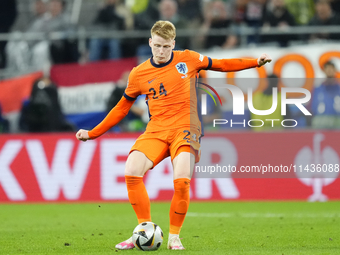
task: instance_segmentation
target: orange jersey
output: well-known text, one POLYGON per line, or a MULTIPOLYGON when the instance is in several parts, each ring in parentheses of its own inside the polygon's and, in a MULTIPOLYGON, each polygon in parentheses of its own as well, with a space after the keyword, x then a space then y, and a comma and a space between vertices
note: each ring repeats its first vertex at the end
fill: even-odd
POLYGON ((195 78, 200 69, 209 69, 212 63, 211 59, 193 51, 187 50, 183 51, 173 51, 171 59, 166 63, 158 65, 153 62, 152 58, 139 65, 131 71, 129 78, 128 86, 125 91, 124 97, 133 101, 138 95, 145 94, 149 109, 150 119, 146 130, 150 132, 161 131, 171 129, 175 129, 183 127, 195 127, 200 129, 200 123, 197 112, 197 102, 195 84, 195 78))
POLYGON ((152 57, 132 70, 129 77, 129 81, 123 97, 120 101, 109 113, 102 122, 93 129, 88 132, 90 138, 93 139, 100 136, 124 118, 134 101, 138 96, 143 94, 147 95, 146 102, 149 108, 150 120, 147 127, 147 131, 151 132, 182 128, 183 127, 201 129, 201 124, 198 118, 195 76, 200 70, 210 70, 226 72, 233 72, 255 67, 258 67, 257 59, 212 59, 190 50, 183 51, 173 51, 170 60, 166 63, 158 65, 153 62, 152 57))

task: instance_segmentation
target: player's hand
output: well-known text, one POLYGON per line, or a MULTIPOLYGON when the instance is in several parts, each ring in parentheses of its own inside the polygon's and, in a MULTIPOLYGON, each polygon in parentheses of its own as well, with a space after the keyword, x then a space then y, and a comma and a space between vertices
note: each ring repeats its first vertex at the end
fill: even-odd
POLYGON ((89 135, 88 134, 88 130, 80 129, 76 134, 76 138, 81 141, 86 141, 90 139, 89 135))
POLYGON ((272 59, 269 55, 264 53, 264 54, 261 55, 257 60, 259 66, 262 66, 266 64, 266 63, 270 63, 272 60, 272 59))

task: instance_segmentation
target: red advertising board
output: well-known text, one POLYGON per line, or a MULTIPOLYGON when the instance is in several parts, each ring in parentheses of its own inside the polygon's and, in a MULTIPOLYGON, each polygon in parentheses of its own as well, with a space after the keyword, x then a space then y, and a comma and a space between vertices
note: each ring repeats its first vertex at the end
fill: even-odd
MULTIPOLYGON (((319 201, 340 199, 339 159, 340 151, 340 132, 311 132, 275 133, 239 133, 207 134, 202 140, 202 155, 200 165, 216 166, 215 172, 220 167, 233 166, 236 172, 225 172, 220 175, 204 172, 202 166, 195 166, 194 176, 191 187, 191 196, 193 200, 302 200, 319 201), (320 171, 309 172, 311 178, 305 178, 299 172, 299 166, 307 167, 311 170, 313 165, 320 165, 320 171), (269 173, 270 167, 280 169, 286 170, 290 168, 290 172, 281 175, 275 172, 269 173), (246 174, 240 172, 242 167, 244 171, 251 169, 262 169, 255 174, 246 174), (326 175, 322 170, 323 165, 325 170, 332 168, 332 174, 326 175)), ((0 135, 0 202, 5 203, 11 202, 100 201, 116 201, 127 200, 127 193, 124 178, 124 165, 130 149, 138 135, 134 134, 118 134, 108 133, 97 139, 86 143, 77 141, 73 134, 44 134, 0 135)), ((172 196, 172 166, 169 157, 145 175, 145 184, 151 200, 170 200, 172 196)))

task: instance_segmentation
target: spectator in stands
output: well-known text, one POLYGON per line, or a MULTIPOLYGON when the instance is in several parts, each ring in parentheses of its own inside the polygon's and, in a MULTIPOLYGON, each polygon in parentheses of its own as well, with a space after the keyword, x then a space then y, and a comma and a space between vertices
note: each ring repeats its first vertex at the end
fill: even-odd
MULTIPOLYGON (((10 30, 16 19, 17 15, 17 7, 16 0, 1 0, 0 3, 0 33, 8 33, 10 30)), ((8 41, 1 41, 0 39, 0 69, 5 68, 6 66, 6 58, 5 49, 7 42, 8 41)))
MULTIPOLYGON (((49 21, 49 32, 53 31, 57 31, 67 33, 71 33, 75 31, 75 26, 71 22, 70 16, 66 12, 66 0, 51 0, 49 4, 50 14, 51 12, 51 17, 49 21)), ((57 64, 60 63, 64 63, 77 62, 79 57, 76 40, 72 39, 65 39, 63 40, 57 40, 52 42, 50 46, 50 51, 53 63, 57 64)))
POLYGON ((333 11, 339 15, 340 13, 340 0, 330 0, 331 6, 333 11))
POLYGON ((140 30, 149 30, 157 19, 158 19, 159 15, 158 6, 159 0, 137 0, 139 1, 134 1, 135 4, 132 8, 134 15, 134 25, 135 29, 140 30))
MULTIPOLYGON (((275 27, 282 31, 286 31, 291 26, 295 26, 295 22, 294 18, 291 14, 286 7, 284 0, 270 0, 270 6, 263 19, 263 31, 269 31, 271 27, 275 27)), ((294 36, 290 35, 265 35, 267 36, 262 36, 261 41, 264 42, 276 42, 282 47, 287 47, 289 41, 295 38, 294 36)))
POLYGON ((319 87, 314 88, 312 92, 311 108, 312 110, 312 128, 333 128, 340 129, 340 83, 336 76, 337 70, 333 62, 329 61, 324 64, 323 68, 326 78, 319 87))
MULTIPOLYGON (((272 114, 268 115, 257 115, 251 112, 251 119, 258 119, 263 121, 264 125, 260 127, 252 127, 252 130, 257 131, 265 131, 277 129, 282 129, 281 122, 284 118, 281 114, 281 94, 278 87, 279 82, 279 78, 276 74, 272 74, 267 76, 267 88, 263 91, 258 92, 253 95, 253 105, 255 109, 260 110, 266 110, 270 109, 273 103, 273 88, 277 88, 278 92, 277 93, 277 108, 272 114), (266 121, 266 119, 274 119, 277 121, 266 121)), ((257 125, 260 126, 261 124, 254 121, 253 125, 257 125)), ((289 119, 288 114, 288 108, 287 111, 286 118, 289 119)))
POLYGON ((247 5, 249 0, 232 0, 230 4, 230 7, 231 11, 230 12, 232 19, 233 22, 238 25, 244 25, 246 22, 246 13, 247 5))
MULTIPOLYGON (((141 131, 145 129, 146 125, 149 120, 149 116, 147 106, 145 102, 145 96, 139 96, 131 108, 130 111, 126 117, 118 124, 119 130, 124 132, 131 131, 129 132, 137 131, 141 131)), ((117 83, 108 101, 107 106, 107 110, 108 112, 119 102, 123 95, 126 88, 128 81, 129 73, 128 71, 123 73, 120 79, 117 83)))
POLYGON ((34 20, 35 20, 42 17, 47 14, 48 8, 47 4, 47 0, 35 0, 33 4, 33 8, 34 20))
POLYGON ((192 28, 199 28, 200 25, 203 19, 200 3, 199 3, 195 0, 178 0, 178 12, 179 16, 188 21, 190 21, 188 25, 192 28))
MULTIPOLYGON (((174 0, 161 0, 159 4, 159 20, 166 20, 172 22, 175 26, 177 30, 182 29, 186 29, 187 27, 188 21, 182 18, 178 13, 178 5, 176 1, 174 0)), ((175 48, 183 50, 188 48, 190 47, 189 42, 189 38, 187 37, 181 37, 177 36, 176 39, 176 44, 175 48)))
MULTIPOLYGON (((46 66, 49 67, 51 62, 49 54, 48 43, 46 42, 32 41, 28 41, 10 40, 7 45, 6 49, 7 63, 8 68, 12 70, 25 71, 33 66, 38 69, 42 69, 46 66)), ((32 29, 40 27, 48 20, 49 16, 48 9, 47 0, 35 0, 32 4, 32 13, 29 24, 28 28, 28 32, 38 32, 38 29, 32 29)), ((14 39, 16 32, 12 33, 14 39)))
POLYGON ((127 72, 123 72, 120 78, 117 82, 114 89, 111 94, 109 99, 107 103, 107 112, 109 112, 120 100, 123 95, 125 90, 127 86, 128 81, 129 71, 125 71, 127 72))
POLYGON ((251 27, 259 27, 262 25, 263 21, 263 17, 265 14, 266 10, 267 0, 249 0, 249 1, 246 7, 245 20, 246 24, 251 27))
POLYGON ((286 5, 288 10, 293 16, 296 23, 296 24, 301 25, 307 25, 310 21, 311 19, 314 15, 314 0, 285 0, 286 5))
MULTIPOLYGON (((159 19, 159 0, 141 0, 137 1, 132 1, 135 3, 131 7, 134 17, 134 30, 149 30, 153 25, 155 21, 159 19)), ((127 42, 133 45, 130 45, 131 52, 133 52, 133 56, 138 56, 141 62, 145 60, 145 58, 151 57, 151 52, 150 48, 147 44, 146 38, 136 38, 134 41, 130 40, 127 42)))
MULTIPOLYGON (((184 29, 188 28, 187 25, 189 23, 178 14, 178 5, 176 1, 174 0, 161 0, 158 6, 158 15, 157 19, 160 20, 166 20, 171 22, 175 25, 176 29, 184 29)), ((175 48, 175 49, 179 49, 182 50, 190 48, 190 38, 177 36, 175 40, 176 41, 175 48)), ((137 48, 137 56, 142 57, 149 57, 152 55, 150 46, 147 44, 142 44, 144 45, 139 45, 137 48)))
POLYGON ((57 87, 49 78, 45 77, 36 80, 33 84, 31 94, 29 100, 25 101, 21 110, 20 123, 20 129, 25 132, 61 132, 74 131, 75 127, 66 120, 62 112, 59 100, 57 87))
MULTIPOLYGON (((33 65, 37 66, 41 66, 48 65, 49 55, 53 63, 65 63, 74 62, 78 60, 77 45, 74 40, 68 39, 62 39, 60 40, 54 40, 50 42, 42 41, 31 41, 29 46, 32 50, 33 58, 33 65)), ((50 0, 48 4, 48 13, 45 15, 41 15, 37 17, 27 30, 27 32, 42 32, 46 33, 57 32, 62 32, 65 34, 74 32, 75 28, 71 21, 69 16, 66 12, 66 1, 60 0, 50 0)))
POLYGON ((10 128, 9 121, 7 119, 2 116, 2 109, 0 104, 0 133, 8 133, 9 131, 9 126, 10 128))
POLYGON ((44 7, 40 7, 45 3, 41 1, 37 1, 35 6, 36 18, 27 30, 27 32, 45 32, 47 33, 57 31, 67 31, 71 24, 69 15, 65 13, 66 7, 66 1, 60 0, 50 0, 48 3, 47 9, 48 11, 46 16, 44 12, 43 13, 44 7))
MULTIPOLYGON (((266 4, 267 0, 250 0, 246 6, 245 21, 247 25, 248 26, 254 28, 258 28, 262 26, 263 22, 263 18, 266 12, 266 4)), ((260 39, 258 34, 253 34, 255 35, 250 35, 248 38, 248 44, 255 43, 259 43, 260 39)))
MULTIPOLYGON (((99 30, 106 31, 111 33, 115 31, 121 31, 126 29, 124 17, 117 12, 118 7, 121 3, 120 0, 106 0, 104 5, 99 11, 95 19, 94 23, 94 27, 99 30)), ((110 59, 117 59, 121 57, 122 53, 121 44, 121 40, 116 38, 91 38, 89 45, 89 61, 96 61, 107 58, 110 59), (107 51, 107 57, 103 56, 105 48, 107 51)))
MULTIPOLYGON (((327 0, 317 0, 316 4, 315 5, 315 15, 310 22, 309 25, 314 26, 323 26, 336 25, 340 25, 340 18, 337 14, 333 12, 329 1, 327 0)), ((312 40, 319 39, 324 39, 339 40, 340 38, 340 32, 339 34, 335 34, 323 33, 321 31, 321 33, 317 33, 310 36, 311 41, 312 40)))
POLYGON ((199 40, 203 41, 204 47, 209 49, 210 48, 215 47, 232 48, 236 46, 238 42, 238 39, 233 29, 233 23, 230 16, 229 16, 226 4, 221 1, 214 1, 206 4, 204 11, 204 22, 201 28, 203 36, 199 40), (219 29, 221 28, 227 29, 228 27, 232 31, 229 35, 225 34, 217 35, 219 36, 213 35, 206 35, 210 29, 219 29))

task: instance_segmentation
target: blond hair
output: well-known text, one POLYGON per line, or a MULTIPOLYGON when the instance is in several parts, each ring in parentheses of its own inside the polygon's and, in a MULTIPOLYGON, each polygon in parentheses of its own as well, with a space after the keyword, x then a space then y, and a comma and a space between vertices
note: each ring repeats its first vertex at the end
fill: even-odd
POLYGON ((174 25, 170 22, 168 21, 164 21, 160 20, 156 22, 151 29, 151 35, 157 35, 161 37, 166 40, 171 39, 175 39, 176 35, 176 29, 174 25))

